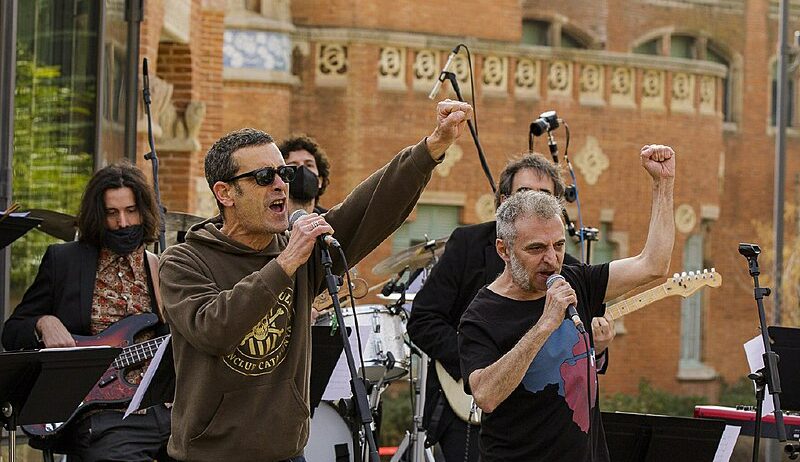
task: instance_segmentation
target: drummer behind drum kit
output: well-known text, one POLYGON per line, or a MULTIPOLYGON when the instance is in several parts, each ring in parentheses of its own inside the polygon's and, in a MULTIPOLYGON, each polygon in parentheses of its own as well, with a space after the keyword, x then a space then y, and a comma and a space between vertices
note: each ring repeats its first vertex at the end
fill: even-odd
MULTIPOLYGON (((359 278, 353 284, 354 298, 358 299, 380 286, 385 287, 379 297, 387 301, 386 305, 365 305, 343 308, 345 326, 352 327, 354 336, 357 322, 362 333, 361 346, 363 353, 363 368, 358 368, 360 374, 365 375, 371 387, 369 402, 373 415, 377 415, 381 395, 390 383, 404 378, 412 372, 411 348, 418 352, 409 342, 406 332, 408 312, 403 304, 413 300, 413 294, 405 292, 418 275, 427 273, 444 250, 446 238, 424 242, 391 256, 377 264, 372 271, 377 276, 395 276, 385 282, 364 291, 359 289, 359 278), (406 283, 398 282, 406 272, 411 272, 406 283)), ((304 453, 307 462, 326 462, 343 460, 356 461, 361 457, 355 455, 362 443, 359 436, 360 428, 353 424, 352 406, 348 397, 336 400, 324 398, 315 411, 311 420, 309 440, 304 453)), ((398 460, 405 448, 422 447, 421 431, 415 428, 413 433, 407 435, 393 461, 398 460)), ((316 325, 331 325, 331 316, 325 313, 317 319, 316 325)), ((417 387, 424 386, 425 363, 417 375, 417 387)), ((414 424, 421 422, 421 404, 424 400, 424 395, 416 399, 419 404, 414 424)), ((321 304, 319 296, 314 304, 317 309, 321 304)), ((426 459, 433 460, 429 449, 426 459)), ((348 374, 345 367, 340 373, 348 374)), ((419 460, 408 457, 404 460, 419 460)))

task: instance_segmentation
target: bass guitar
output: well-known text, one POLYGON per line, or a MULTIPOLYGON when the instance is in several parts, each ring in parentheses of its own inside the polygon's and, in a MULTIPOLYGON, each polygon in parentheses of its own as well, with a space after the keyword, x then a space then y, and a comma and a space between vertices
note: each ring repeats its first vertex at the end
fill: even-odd
POLYGON ((23 425, 22 430, 31 438, 47 439, 55 437, 70 422, 82 413, 92 408, 121 408, 130 401, 139 385, 128 381, 125 376, 126 370, 153 358, 160 345, 168 336, 157 337, 134 345, 134 337, 144 330, 152 328, 158 323, 158 316, 152 312, 124 318, 110 326, 100 334, 93 336, 81 336, 73 335, 77 346, 93 346, 104 345, 123 348, 122 352, 112 363, 70 417, 64 422, 23 425))
MULTIPOLYGON (((702 271, 676 274, 664 283, 632 297, 611 305, 607 307, 605 317, 614 320, 664 298, 679 295, 685 298, 691 295, 702 287, 719 287, 722 283, 722 277, 713 267, 710 271, 706 269, 702 271)), ((435 364, 436 373, 446 398, 452 409, 461 420, 474 424, 480 424, 481 411, 474 403, 472 396, 465 393, 463 387, 463 378, 457 381, 451 377, 437 360, 435 364)))

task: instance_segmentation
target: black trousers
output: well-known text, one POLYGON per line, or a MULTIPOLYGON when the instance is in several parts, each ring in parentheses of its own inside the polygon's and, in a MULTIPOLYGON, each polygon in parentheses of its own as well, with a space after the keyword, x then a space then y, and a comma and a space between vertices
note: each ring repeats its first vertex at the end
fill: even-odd
POLYGON ((118 411, 103 411, 91 415, 78 424, 74 430, 72 443, 63 449, 68 457, 68 462, 102 462, 106 461, 125 462, 149 462, 155 460, 162 462, 172 462, 167 453, 166 448, 170 433, 170 410, 162 405, 151 408, 143 415, 132 414, 123 420, 123 413, 118 411))
POLYGON ((445 462, 479 462, 479 433, 480 427, 475 425, 469 425, 453 414, 453 418, 446 424, 446 428, 441 432, 438 441, 445 462), (466 458, 464 454, 469 454, 466 458))

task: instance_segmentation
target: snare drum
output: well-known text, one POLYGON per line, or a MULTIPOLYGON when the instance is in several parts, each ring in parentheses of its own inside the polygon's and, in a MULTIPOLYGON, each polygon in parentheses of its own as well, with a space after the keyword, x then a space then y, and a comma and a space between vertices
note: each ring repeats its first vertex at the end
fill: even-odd
MULTIPOLYGON (((387 382, 401 378, 410 372, 410 350, 405 341, 406 325, 405 317, 400 315, 391 313, 387 308, 381 305, 356 306, 355 311, 362 334, 361 338, 364 360, 364 366, 367 378, 371 383, 376 383, 382 379, 387 382), (363 332, 368 328, 369 335, 365 336, 363 332)), ((355 335, 355 325, 352 308, 346 308, 342 311, 345 324, 353 329, 350 335, 355 335)), ((330 318, 318 319, 317 325, 330 325, 330 318)), ((358 351, 353 351, 360 376, 361 370, 358 360, 358 351)))
POLYGON ((353 460, 353 439, 350 429, 345 421, 330 402, 322 401, 316 409, 310 423, 309 438, 303 454, 308 462, 328 462, 337 460, 337 446, 339 453, 343 452, 345 444, 347 448, 348 460, 353 460))

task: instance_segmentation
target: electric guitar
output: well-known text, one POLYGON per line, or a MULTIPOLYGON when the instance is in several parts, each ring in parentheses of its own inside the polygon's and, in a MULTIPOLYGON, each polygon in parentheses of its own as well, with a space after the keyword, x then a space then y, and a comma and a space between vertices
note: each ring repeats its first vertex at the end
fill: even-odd
POLYGON ((80 414, 91 408, 120 408, 131 400, 138 386, 125 379, 125 370, 153 358, 160 345, 168 336, 158 337, 133 345, 134 337, 143 330, 151 328, 158 322, 157 314, 147 313, 124 318, 110 326, 100 334, 93 336, 81 336, 73 335, 77 346, 91 346, 104 345, 123 348, 121 354, 116 358, 72 414, 65 422, 23 425, 22 429, 30 437, 44 439, 55 437, 61 429, 80 414))
MULTIPOLYGON (((710 271, 705 269, 701 272, 677 273, 665 283, 607 307, 605 317, 614 320, 640 309, 650 304, 667 297, 679 295, 685 298, 691 295, 702 287, 719 287, 722 283, 722 277, 713 267, 710 271)), ((436 373, 446 398, 452 409, 461 420, 474 424, 480 424, 481 410, 475 406, 472 396, 465 393, 463 389, 463 379, 456 381, 449 375, 439 361, 435 361, 436 373)))

